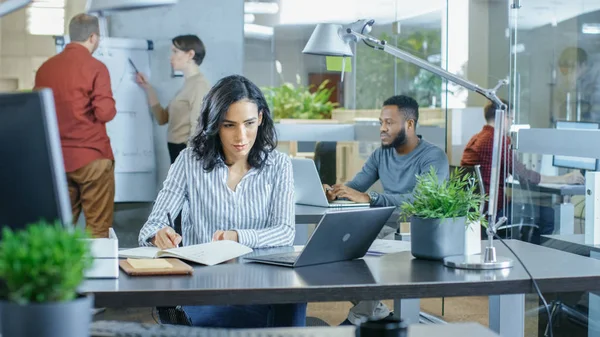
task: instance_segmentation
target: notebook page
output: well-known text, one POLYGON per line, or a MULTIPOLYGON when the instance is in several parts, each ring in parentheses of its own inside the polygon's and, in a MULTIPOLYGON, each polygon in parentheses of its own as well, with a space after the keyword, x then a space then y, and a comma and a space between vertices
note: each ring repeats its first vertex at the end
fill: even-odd
POLYGON ((138 247, 133 249, 121 250, 119 252, 119 257, 126 258, 156 258, 157 254, 160 250, 159 248, 155 247, 138 247))
POLYGON ((252 249, 234 241, 224 240, 222 241, 216 241, 208 243, 175 248, 159 252, 158 256, 163 257, 168 256, 177 257, 201 264, 212 266, 249 253, 253 251, 252 249))

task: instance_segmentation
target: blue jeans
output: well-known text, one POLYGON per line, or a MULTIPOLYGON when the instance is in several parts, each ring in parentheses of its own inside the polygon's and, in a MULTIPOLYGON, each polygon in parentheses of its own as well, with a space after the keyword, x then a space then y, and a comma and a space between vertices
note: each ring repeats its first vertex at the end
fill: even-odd
POLYGON ((238 305, 216 306, 182 306, 193 326, 220 328, 257 328, 280 327, 298 327, 305 326, 306 318, 306 303, 298 304, 282 304, 260 305, 238 305))

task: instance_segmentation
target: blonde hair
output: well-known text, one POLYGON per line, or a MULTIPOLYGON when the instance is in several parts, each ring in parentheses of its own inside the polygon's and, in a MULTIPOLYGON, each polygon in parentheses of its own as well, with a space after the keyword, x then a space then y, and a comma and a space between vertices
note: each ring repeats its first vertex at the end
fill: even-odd
POLYGON ((74 16, 71 20, 69 24, 69 36, 71 41, 78 42, 83 42, 87 41, 92 34, 100 35, 100 31, 98 18, 94 16, 82 13, 74 16))

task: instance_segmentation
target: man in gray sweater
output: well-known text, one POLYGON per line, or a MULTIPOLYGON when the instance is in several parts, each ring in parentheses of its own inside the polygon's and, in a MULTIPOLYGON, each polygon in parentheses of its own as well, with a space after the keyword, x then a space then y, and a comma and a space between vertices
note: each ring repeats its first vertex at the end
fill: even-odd
MULTIPOLYGON (((408 96, 398 95, 385 100, 380 116, 380 135, 382 146, 374 151, 370 156, 360 172, 349 182, 332 186, 324 185, 328 199, 345 198, 352 201, 364 203, 369 202, 373 207, 390 206, 400 206, 405 201, 410 201, 416 182, 416 176, 427 173, 434 167, 440 180, 448 179, 449 173, 449 165, 447 157, 443 150, 417 136, 416 129, 418 118, 418 103, 408 96), (380 193, 372 191, 366 192, 377 180, 381 181, 384 192, 380 193)), ((389 309, 382 303, 378 301, 352 302, 356 305, 350 310, 347 320, 342 323, 358 325, 364 320, 382 319, 390 315, 389 309)))

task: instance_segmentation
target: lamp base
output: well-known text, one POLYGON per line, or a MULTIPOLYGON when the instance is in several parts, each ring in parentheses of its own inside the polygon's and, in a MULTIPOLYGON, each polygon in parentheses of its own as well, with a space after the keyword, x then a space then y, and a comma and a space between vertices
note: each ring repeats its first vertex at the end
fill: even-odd
POLYGON ((497 269, 511 268, 514 264, 513 260, 505 257, 500 256, 495 259, 495 261, 487 262, 482 254, 477 255, 455 256, 451 256, 444 259, 444 264, 446 267, 462 269, 486 270, 497 269))

